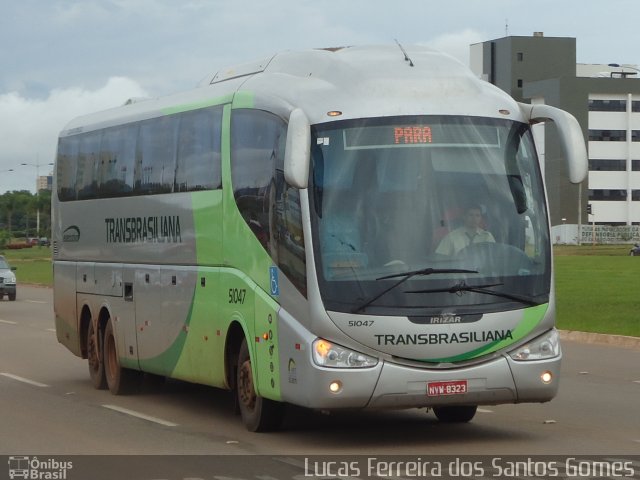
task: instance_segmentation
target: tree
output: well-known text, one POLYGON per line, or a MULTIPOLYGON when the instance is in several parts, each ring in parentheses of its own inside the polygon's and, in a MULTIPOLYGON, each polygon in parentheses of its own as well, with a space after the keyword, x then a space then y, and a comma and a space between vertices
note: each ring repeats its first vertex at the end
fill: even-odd
POLYGON ((4 220, 6 229, 10 237, 17 233, 17 236, 28 236, 30 231, 35 234, 34 226, 36 222, 30 222, 29 216, 34 217, 40 216, 40 233, 49 232, 50 226, 51 192, 46 190, 41 190, 37 196, 28 191, 24 190, 20 191, 6 192, 0 196, 0 219, 4 220))

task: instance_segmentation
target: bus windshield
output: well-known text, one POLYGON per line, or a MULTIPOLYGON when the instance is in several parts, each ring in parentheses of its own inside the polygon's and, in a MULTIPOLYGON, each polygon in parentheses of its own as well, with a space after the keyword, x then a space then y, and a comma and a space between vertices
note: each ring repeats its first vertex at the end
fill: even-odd
POLYGON ((330 311, 388 315, 428 315, 454 310, 459 313, 480 313, 514 309, 549 302, 551 265, 547 214, 541 176, 530 129, 526 124, 508 120, 458 116, 411 116, 348 120, 316 125, 312 129, 312 165, 309 191, 314 250, 319 285, 325 308, 330 311))

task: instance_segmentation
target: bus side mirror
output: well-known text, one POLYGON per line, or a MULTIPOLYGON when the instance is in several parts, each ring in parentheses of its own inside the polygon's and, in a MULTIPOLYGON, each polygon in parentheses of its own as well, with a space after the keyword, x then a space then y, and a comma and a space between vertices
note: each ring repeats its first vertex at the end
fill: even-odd
POLYGON ((310 146, 311 138, 309 122, 304 112, 300 109, 294 109, 290 115, 287 133, 286 146, 284 161, 284 174, 286 182, 293 187, 300 189, 305 189, 308 185, 310 158, 310 146))
POLYGON ((581 182, 586 178, 588 171, 588 159, 586 147, 581 127, 574 116, 563 110, 551 106, 539 104, 526 104, 520 103, 520 109, 530 123, 532 124, 549 120, 555 123, 559 133, 560 141, 566 157, 568 171, 570 182, 576 184, 581 182))

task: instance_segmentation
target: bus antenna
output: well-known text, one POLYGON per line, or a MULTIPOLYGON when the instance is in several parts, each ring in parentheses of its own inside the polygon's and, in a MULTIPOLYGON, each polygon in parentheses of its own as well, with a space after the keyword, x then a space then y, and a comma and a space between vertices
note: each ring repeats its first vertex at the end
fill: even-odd
POLYGON ((394 39, 398 46, 402 52, 404 56, 405 61, 409 62, 409 66, 413 68, 414 64, 408 55, 403 47, 397 39, 394 39))

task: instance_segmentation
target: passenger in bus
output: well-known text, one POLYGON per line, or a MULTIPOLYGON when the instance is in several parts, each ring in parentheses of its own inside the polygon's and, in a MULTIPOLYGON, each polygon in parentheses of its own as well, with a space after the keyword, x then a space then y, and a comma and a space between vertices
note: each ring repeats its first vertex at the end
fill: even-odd
POLYGON ((447 234, 440 242, 436 250, 436 254, 451 256, 455 255, 465 248, 473 244, 484 243, 495 243, 495 239, 490 232, 482 228, 483 219, 482 208, 478 205, 473 204, 467 207, 464 214, 464 224, 447 234))

